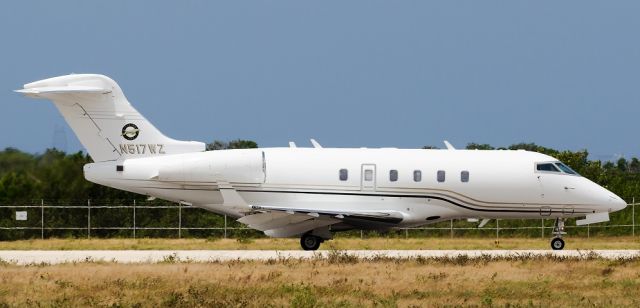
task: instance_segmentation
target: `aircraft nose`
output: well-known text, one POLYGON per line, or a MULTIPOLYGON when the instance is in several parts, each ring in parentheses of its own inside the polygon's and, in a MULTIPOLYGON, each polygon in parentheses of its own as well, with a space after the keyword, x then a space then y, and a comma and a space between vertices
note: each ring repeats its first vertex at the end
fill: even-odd
POLYGON ((593 203, 598 205, 598 211, 607 212, 613 212, 622 210, 626 208, 627 204, 624 200, 606 188, 599 185, 592 182, 589 190, 593 203))
POLYGON ((611 194, 609 197, 610 209, 611 212, 619 211, 624 209, 627 207, 627 203, 621 198, 615 194, 611 194))

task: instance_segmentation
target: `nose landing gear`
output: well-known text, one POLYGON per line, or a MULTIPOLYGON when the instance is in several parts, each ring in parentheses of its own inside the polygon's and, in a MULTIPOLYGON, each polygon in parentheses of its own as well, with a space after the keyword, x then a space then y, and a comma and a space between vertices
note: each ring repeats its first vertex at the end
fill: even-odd
POLYGON ((554 237, 551 241, 551 248, 554 250, 561 250, 564 248, 565 244, 564 240, 562 239, 562 235, 567 234, 564 230, 564 219, 562 218, 556 218, 553 231, 552 233, 554 237))

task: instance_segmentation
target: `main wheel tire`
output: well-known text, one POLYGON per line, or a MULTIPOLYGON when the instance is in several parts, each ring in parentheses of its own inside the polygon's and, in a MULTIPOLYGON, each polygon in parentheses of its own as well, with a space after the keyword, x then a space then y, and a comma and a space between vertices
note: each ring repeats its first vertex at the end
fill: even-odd
POLYGON ((322 241, 320 237, 308 234, 306 234, 301 237, 300 243, 303 250, 310 251, 314 251, 318 249, 322 241))
POLYGON ((564 248, 565 244, 564 240, 560 238, 555 238, 551 240, 551 248, 554 250, 561 250, 564 248))

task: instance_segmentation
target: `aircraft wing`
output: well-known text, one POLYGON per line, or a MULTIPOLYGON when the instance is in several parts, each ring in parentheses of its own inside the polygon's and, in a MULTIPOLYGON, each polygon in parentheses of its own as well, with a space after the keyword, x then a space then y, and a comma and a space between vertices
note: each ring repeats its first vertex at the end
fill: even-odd
POLYGON ((251 213, 237 220, 247 225, 252 228, 262 231, 266 234, 273 237, 288 237, 301 234, 314 229, 340 223, 344 223, 353 227, 372 228, 385 228, 392 227, 403 220, 402 214, 396 212, 372 211, 351 211, 311 209, 299 208, 300 209, 269 206, 261 206, 253 205, 251 213))

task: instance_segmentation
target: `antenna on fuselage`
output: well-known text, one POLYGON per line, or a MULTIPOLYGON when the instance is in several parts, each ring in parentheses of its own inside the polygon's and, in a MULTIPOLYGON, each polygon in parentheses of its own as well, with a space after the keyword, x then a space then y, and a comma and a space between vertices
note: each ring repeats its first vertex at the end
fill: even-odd
POLYGON ((296 146, 295 142, 291 141, 289 141, 289 147, 292 148, 297 148, 297 144, 296 146))
POLYGON ((316 140, 312 138, 311 140, 310 138, 310 141, 314 148, 323 148, 316 140))
POLYGON ((444 143, 447 149, 450 150, 456 150, 454 146, 446 140, 444 140, 444 143))

